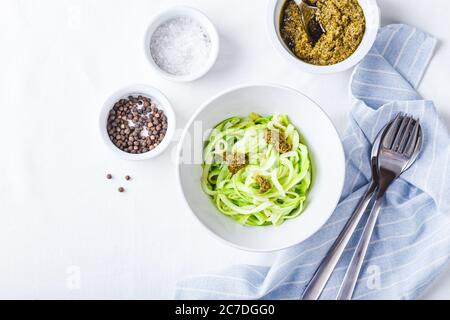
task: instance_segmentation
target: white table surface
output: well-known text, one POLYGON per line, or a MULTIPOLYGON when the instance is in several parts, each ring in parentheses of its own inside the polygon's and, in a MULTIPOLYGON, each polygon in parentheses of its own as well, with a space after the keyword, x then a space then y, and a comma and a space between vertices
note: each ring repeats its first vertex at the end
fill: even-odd
MULTIPOLYGON (((311 76, 290 67, 273 48, 266 33, 267 0, 194 0, 188 1, 148 0, 1 0, 0 5, 0 103, 2 148, 0 162, 0 298, 119 298, 172 298, 177 279, 238 263, 271 264, 274 254, 253 254, 230 248, 210 236, 191 216, 183 204, 177 188, 171 150, 155 160, 137 163, 122 161, 111 156, 101 143, 97 126, 99 109, 107 96, 120 87, 136 83, 151 84, 167 94, 175 107, 180 129, 202 102, 222 90, 238 84, 260 82, 280 83, 299 89, 317 101, 328 112, 342 133, 347 121, 350 107, 347 88, 350 72, 326 76, 311 76), (143 53, 143 36, 153 14, 173 4, 188 4, 203 10, 217 25, 222 43, 218 63, 206 77, 192 84, 175 84, 162 79, 151 71, 143 53), (116 189, 123 184, 128 191, 120 195, 116 189), (116 178, 110 182, 105 179, 106 173, 112 173, 116 178), (132 175, 133 181, 125 183, 122 176, 132 175)), ((420 88, 424 97, 434 100, 446 120, 450 125, 450 90, 448 83, 450 72, 450 0, 379 0, 384 24, 398 22, 412 24, 435 35, 440 41, 436 54, 420 88)), ((450 298, 450 269, 423 295, 427 298, 450 298)))

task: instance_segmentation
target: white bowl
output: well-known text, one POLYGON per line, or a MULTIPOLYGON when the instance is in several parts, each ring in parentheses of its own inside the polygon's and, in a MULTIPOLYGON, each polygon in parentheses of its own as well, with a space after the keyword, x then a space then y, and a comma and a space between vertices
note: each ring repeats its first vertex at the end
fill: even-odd
POLYGON ((145 53, 150 64, 157 73, 169 80, 180 82, 187 82, 196 80, 202 77, 210 70, 217 60, 220 44, 219 36, 216 28, 209 18, 205 14, 194 8, 183 6, 177 6, 162 12, 155 17, 153 19, 147 31, 144 44, 145 53), (159 67, 153 59, 150 48, 150 43, 153 35, 156 30, 161 24, 170 19, 181 16, 187 16, 198 22, 203 27, 210 38, 211 42, 211 51, 207 60, 202 68, 191 74, 185 75, 175 75, 167 72, 159 67))
POLYGON ((361 43, 355 52, 347 59, 337 64, 326 66, 320 66, 311 64, 303 61, 294 55, 286 45, 281 36, 279 27, 280 23, 281 11, 285 0, 275 0, 269 1, 268 20, 268 29, 269 35, 276 49, 284 56, 286 60, 297 66, 301 70, 309 73, 318 74, 327 74, 340 72, 348 69, 354 66, 364 58, 370 50, 375 42, 380 24, 380 10, 377 4, 376 0, 358 0, 359 3, 363 10, 366 21, 366 29, 361 43))
POLYGON ((176 118, 171 104, 164 94, 157 89, 146 85, 134 85, 119 90, 113 94, 107 99, 102 108, 99 119, 99 126, 102 139, 110 151, 117 156, 126 160, 145 160, 153 158, 161 154, 169 145, 173 138, 176 127, 176 118), (156 103, 158 109, 163 110, 167 118, 168 129, 165 136, 161 143, 154 149, 148 152, 141 154, 133 154, 123 151, 114 145, 110 139, 107 130, 107 121, 109 114, 115 103, 124 98, 126 99, 130 96, 137 96, 141 95, 149 98, 156 103))
POLYGON ((302 242, 320 229, 334 211, 342 191, 345 172, 345 158, 342 145, 338 133, 328 117, 317 104, 301 93, 292 89, 275 85, 254 85, 234 88, 217 95, 202 106, 190 120, 184 132, 178 148, 177 159, 177 173, 183 196, 188 206, 198 220, 214 235, 228 244, 241 249, 262 252, 280 250, 302 242), (264 115, 271 115, 276 113, 287 114, 292 122, 299 130, 310 149, 313 166, 313 183, 304 213, 299 217, 276 227, 244 227, 218 211, 209 197, 203 191, 200 183, 202 172, 201 166, 203 143, 211 129, 221 121, 232 116, 248 116, 252 111, 264 115))

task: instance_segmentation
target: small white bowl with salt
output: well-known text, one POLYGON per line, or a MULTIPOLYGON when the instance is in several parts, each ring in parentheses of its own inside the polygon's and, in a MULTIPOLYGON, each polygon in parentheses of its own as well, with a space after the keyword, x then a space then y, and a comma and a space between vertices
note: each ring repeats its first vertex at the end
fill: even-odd
POLYGON ((145 38, 145 49, 146 55, 152 67, 161 75, 167 79, 179 82, 187 82, 196 80, 202 77, 210 70, 217 60, 219 49, 219 38, 217 30, 212 22, 206 15, 194 8, 183 6, 176 6, 157 15, 152 21, 147 31, 145 38))

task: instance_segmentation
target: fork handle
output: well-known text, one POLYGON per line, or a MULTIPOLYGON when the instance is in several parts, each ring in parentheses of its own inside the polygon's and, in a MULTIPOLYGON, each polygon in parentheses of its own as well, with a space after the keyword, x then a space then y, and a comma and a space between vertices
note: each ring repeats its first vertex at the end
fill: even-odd
POLYGON ((352 298, 361 269, 372 235, 375 225, 379 215, 380 210, 384 197, 384 192, 380 192, 377 196, 376 200, 372 209, 369 216, 360 239, 353 255, 350 263, 345 275, 336 300, 351 300, 352 298))
POLYGON ((318 300, 335 267, 347 245, 364 213, 373 195, 377 188, 377 186, 373 181, 371 183, 357 207, 337 239, 317 270, 312 279, 309 283, 303 294, 302 300, 318 300))

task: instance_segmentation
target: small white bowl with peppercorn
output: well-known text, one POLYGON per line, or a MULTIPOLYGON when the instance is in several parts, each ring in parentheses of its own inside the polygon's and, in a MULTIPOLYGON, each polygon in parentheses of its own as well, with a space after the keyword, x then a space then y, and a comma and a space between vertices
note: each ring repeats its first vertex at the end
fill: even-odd
POLYGON ((155 88, 144 85, 136 85, 120 89, 110 96, 104 104, 100 116, 100 133, 105 144, 111 152, 123 159, 128 160, 145 160, 153 158, 161 154, 169 145, 173 137, 176 126, 176 121, 173 109, 169 101, 164 94, 155 88))

